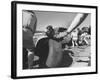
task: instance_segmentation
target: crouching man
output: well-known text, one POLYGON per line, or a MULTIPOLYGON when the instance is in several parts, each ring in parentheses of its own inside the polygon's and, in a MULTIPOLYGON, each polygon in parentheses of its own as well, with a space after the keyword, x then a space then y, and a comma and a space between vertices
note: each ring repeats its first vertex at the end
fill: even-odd
MULTIPOLYGON (((67 67, 71 66, 71 65, 73 61, 72 57, 67 53, 71 53, 73 52, 65 51, 62 49, 62 45, 63 43, 61 42, 65 42, 64 41, 60 39, 64 39, 66 37, 64 36, 69 37, 65 35, 68 35, 70 33, 77 27, 82 23, 87 16, 87 14, 79 14, 81 13, 78 14, 76 16, 69 27, 67 31, 57 34, 57 35, 52 32, 53 30, 50 32, 54 34, 53 36, 51 33, 52 37, 50 37, 49 42, 49 51, 48 56, 46 62, 46 64, 47 66, 52 68, 53 67, 67 67)), ((66 41, 68 42, 70 39, 69 38, 71 37, 65 39, 68 39, 66 41)))

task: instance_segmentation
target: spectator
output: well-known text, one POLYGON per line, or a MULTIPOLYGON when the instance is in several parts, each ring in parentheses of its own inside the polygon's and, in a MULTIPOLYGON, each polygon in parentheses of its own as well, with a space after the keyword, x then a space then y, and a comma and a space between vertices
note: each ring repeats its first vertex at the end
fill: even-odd
POLYGON ((79 45, 77 44, 78 36, 78 31, 74 30, 71 34, 72 38, 72 47, 79 45))
POLYGON ((82 40, 83 43, 84 41, 87 46, 89 44, 86 38, 88 34, 87 32, 83 32, 81 36, 82 40))

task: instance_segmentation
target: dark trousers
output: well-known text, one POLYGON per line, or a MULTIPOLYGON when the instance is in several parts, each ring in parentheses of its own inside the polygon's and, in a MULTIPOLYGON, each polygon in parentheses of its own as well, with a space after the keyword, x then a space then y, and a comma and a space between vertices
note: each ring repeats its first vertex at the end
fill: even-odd
POLYGON ((23 59, 22 57, 23 61, 23 69, 28 69, 28 52, 24 47, 23 49, 23 59))

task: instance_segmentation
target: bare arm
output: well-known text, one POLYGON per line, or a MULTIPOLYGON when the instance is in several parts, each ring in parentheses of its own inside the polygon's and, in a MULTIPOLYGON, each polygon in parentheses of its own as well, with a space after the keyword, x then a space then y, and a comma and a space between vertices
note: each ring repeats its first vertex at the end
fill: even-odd
POLYGON ((59 38, 66 36, 69 32, 70 33, 82 23, 87 16, 89 14, 86 14, 78 13, 74 19, 71 24, 67 30, 67 31, 60 33, 59 34, 54 36, 54 37, 59 38))
POLYGON ((67 31, 68 32, 70 33, 71 32, 76 28, 84 21, 88 14, 84 14, 80 13, 76 15, 76 16, 69 27, 67 31))

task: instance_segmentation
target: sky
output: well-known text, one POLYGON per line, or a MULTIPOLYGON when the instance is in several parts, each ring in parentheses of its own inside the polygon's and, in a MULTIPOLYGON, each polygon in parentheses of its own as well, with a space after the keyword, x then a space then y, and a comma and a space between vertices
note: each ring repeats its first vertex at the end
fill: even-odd
MULTIPOLYGON (((47 29, 45 28, 49 25, 51 25, 55 28, 56 27, 67 27, 65 28, 69 27, 69 26, 75 17, 77 13, 69 12, 57 12, 47 11, 49 12, 45 11, 34 11, 36 15, 37 19, 37 26, 36 30, 43 31, 47 29)), ((91 21, 90 22, 91 18, 90 14, 89 14, 82 24, 79 26, 80 28, 86 26, 88 27, 89 26, 91 21)))

